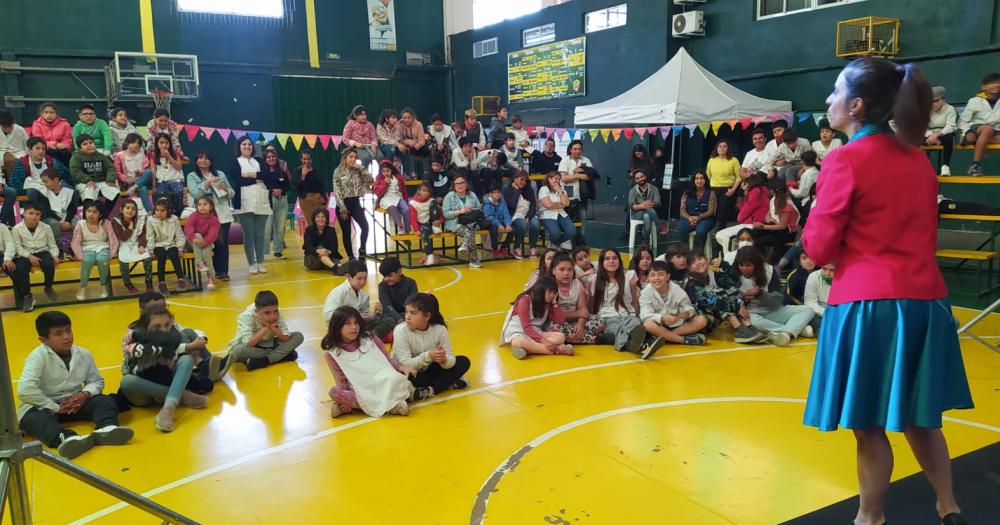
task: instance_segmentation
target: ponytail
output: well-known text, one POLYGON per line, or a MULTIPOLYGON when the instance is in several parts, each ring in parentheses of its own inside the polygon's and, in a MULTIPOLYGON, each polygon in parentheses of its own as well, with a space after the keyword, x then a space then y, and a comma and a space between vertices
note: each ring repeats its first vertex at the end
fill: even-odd
POLYGON ((885 126, 890 119, 894 119, 899 140, 912 144, 917 144, 922 140, 928 124, 932 105, 932 95, 930 86, 918 68, 912 64, 900 65, 885 59, 865 57, 852 62, 843 70, 843 78, 847 88, 847 99, 861 98, 864 104, 864 114, 860 119, 863 123, 885 126))
POLYGON ((903 76, 893 108, 893 113, 897 136, 907 143, 915 145, 922 141, 929 122, 930 114, 932 107, 932 93, 931 88, 920 70, 912 64, 897 66, 897 70, 902 72, 903 76))

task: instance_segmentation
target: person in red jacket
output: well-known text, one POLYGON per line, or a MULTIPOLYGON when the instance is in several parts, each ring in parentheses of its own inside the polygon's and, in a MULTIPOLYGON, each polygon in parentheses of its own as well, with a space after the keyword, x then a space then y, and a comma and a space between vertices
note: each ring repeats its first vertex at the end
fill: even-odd
POLYGON ((31 134, 35 137, 40 137, 45 140, 48 154, 56 158, 65 165, 68 165, 73 151, 73 134, 72 129, 67 120, 59 116, 57 107, 54 103, 46 102, 41 105, 38 118, 32 123, 31 134))
POLYGON ((409 208, 407 203, 408 195, 404 179, 393 163, 387 159, 380 162, 380 173, 374 182, 373 189, 379 209, 387 209, 398 231, 410 232, 409 214, 409 208))
POLYGON ((204 278, 206 290, 213 290, 215 273, 213 262, 213 249, 221 227, 220 222, 215 212, 214 204, 210 196, 204 195, 196 200, 196 213, 190 215, 184 227, 185 237, 190 241, 195 258, 197 268, 204 278))
POLYGON ((752 227, 756 223, 764 223, 768 216, 770 205, 770 197, 764 183, 763 176, 759 173, 753 173, 746 178, 742 184, 744 196, 737 218, 737 225, 717 230, 716 239, 721 248, 724 256, 728 255, 732 250, 731 244, 732 238, 745 228, 752 227))
POLYGON ((949 454, 942 430, 942 411, 974 407, 957 336, 958 327, 948 300, 948 291, 935 258, 937 243, 937 177, 928 159, 915 145, 923 141, 931 110, 931 87, 914 64, 899 65, 884 59, 860 58, 845 66, 826 101, 831 126, 850 137, 850 142, 826 155, 813 206, 802 240, 805 251, 818 266, 836 263, 835 275, 820 330, 803 423, 827 432, 842 427, 852 430, 856 439, 860 504, 856 525, 878 525, 886 522, 885 503, 893 468, 893 448, 885 431, 902 432, 935 492, 937 516, 943 525, 965 525, 954 495, 949 454), (887 125, 890 118, 895 119, 895 136, 887 125))

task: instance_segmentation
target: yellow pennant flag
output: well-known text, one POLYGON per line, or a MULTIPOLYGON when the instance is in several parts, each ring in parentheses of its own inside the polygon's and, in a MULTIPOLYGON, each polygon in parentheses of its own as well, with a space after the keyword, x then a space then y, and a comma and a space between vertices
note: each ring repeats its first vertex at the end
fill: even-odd
POLYGON ((623 131, 621 128, 611 129, 611 134, 615 141, 618 141, 623 131))
POLYGON ((600 134, 606 143, 608 142, 608 139, 611 133, 611 129, 607 128, 605 128, 600 130, 600 134))
POLYGON ((705 138, 709 137, 708 136, 708 132, 710 128, 710 124, 708 123, 702 123, 697 126, 702 132, 705 138))
POLYGON ((717 135, 719 131, 724 123, 723 121, 715 121, 711 123, 711 128, 713 132, 717 135))
POLYGON ((303 134, 290 134, 291 141, 296 150, 300 149, 304 136, 303 134))
POLYGON ((287 148, 287 143, 290 135, 286 133, 276 133, 276 138, 279 144, 283 149, 287 148))
POLYGON ((305 135, 304 136, 305 140, 309 146, 311 148, 315 148, 316 143, 318 136, 314 134, 307 134, 305 135))
POLYGON ((591 129, 587 131, 590 137, 591 141, 596 141, 598 134, 599 136, 600 130, 598 129, 591 129))

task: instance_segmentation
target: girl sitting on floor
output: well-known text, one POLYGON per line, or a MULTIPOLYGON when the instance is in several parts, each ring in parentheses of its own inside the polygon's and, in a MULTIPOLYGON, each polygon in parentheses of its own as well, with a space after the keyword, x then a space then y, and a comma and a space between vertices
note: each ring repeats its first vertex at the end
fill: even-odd
POLYGON ((554 257, 559 251, 559 249, 551 247, 546 247, 543 251, 540 257, 539 256, 538 268, 530 274, 527 282, 524 287, 525 292, 530 288, 542 277, 550 275, 551 265, 554 257))
POLYGON ((605 323, 605 331, 597 337, 597 344, 612 344, 616 350, 640 353, 646 334, 638 315, 638 289, 626 281, 620 254, 613 248, 605 248, 599 253, 600 269, 591 284, 590 295, 591 304, 589 310, 603 319, 605 323))
POLYGON ((325 351, 325 358, 337 384, 328 393, 334 402, 331 408, 331 417, 335 418, 358 408, 371 417, 381 417, 386 414, 406 416, 410 413, 407 401, 415 391, 407 377, 415 377, 418 371, 400 363, 388 353, 380 340, 364 331, 365 322, 358 310, 350 306, 343 306, 336 309, 330 317, 327 332, 321 342, 321 347, 325 351))
POLYGON ((586 287, 580 280, 575 278, 573 261, 567 253, 562 252, 555 255, 553 260, 551 273, 557 284, 558 290, 557 305, 564 315, 566 322, 561 324, 550 320, 543 329, 547 331, 560 331, 566 336, 566 340, 574 344, 594 344, 597 334, 604 331, 604 322, 599 316, 589 314, 586 287))
POLYGON ((524 359, 529 354, 552 355, 574 355, 573 345, 565 344, 566 336, 558 331, 543 332, 543 328, 549 320, 559 324, 566 323, 561 310, 555 305, 558 292, 556 281, 550 276, 546 275, 537 280, 529 289, 515 297, 504 321, 500 344, 509 344, 516 359, 524 359))
POLYGON ((76 260, 81 261, 80 288, 76 296, 78 302, 86 299, 87 286, 92 268, 96 263, 99 272, 101 287, 100 298, 108 298, 110 287, 110 258, 112 253, 117 254, 119 244, 110 221, 105 220, 103 216, 103 209, 98 201, 88 201, 84 207, 84 221, 78 222, 74 230, 71 246, 76 260))
POLYGON ((405 322, 397 325, 394 330, 392 354, 399 362, 416 370, 416 375, 410 379, 416 389, 414 399, 422 399, 452 389, 465 389, 469 384, 461 377, 470 369, 470 361, 468 357, 454 355, 447 327, 440 311, 437 297, 428 293, 416 293, 407 298, 404 304, 405 310, 405 322))
POLYGON ((773 266, 764 262, 762 254, 754 247, 743 247, 736 253, 735 266, 739 273, 741 282, 740 289, 750 314, 750 318, 753 325, 770 333, 768 340, 771 344, 778 346, 788 346, 792 340, 800 335, 807 337, 814 337, 814 331, 809 325, 814 316, 812 309, 807 306, 793 305, 783 305, 783 295, 780 280, 780 272, 773 266))
POLYGON ((648 284, 649 273, 654 257, 653 253, 647 246, 642 246, 635 251, 630 262, 630 268, 625 272, 626 280, 630 285, 634 285, 640 291, 648 284))
POLYGON ((582 245, 573 250, 573 258, 575 265, 575 276, 583 284, 589 288, 591 282, 596 272, 596 268, 590 258, 590 247, 582 245))
POLYGON ((767 336, 751 325, 749 313, 744 306, 739 289, 741 283, 735 269, 725 262, 719 272, 710 271, 707 258, 701 253, 693 255, 690 267, 683 286, 695 308, 709 319, 709 327, 706 331, 711 332, 713 319, 718 319, 729 323, 735 331, 735 342, 742 344, 767 342, 767 336))

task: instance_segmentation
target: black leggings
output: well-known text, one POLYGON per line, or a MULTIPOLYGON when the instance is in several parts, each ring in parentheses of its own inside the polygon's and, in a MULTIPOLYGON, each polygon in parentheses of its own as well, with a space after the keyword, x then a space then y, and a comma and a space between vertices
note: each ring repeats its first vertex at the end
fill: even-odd
POLYGON ((712 192, 716 195, 717 206, 716 211, 716 216, 718 228, 722 229, 726 227, 727 223, 731 218, 735 194, 732 196, 727 196, 726 194, 729 189, 728 187, 724 188, 711 188, 712 192))
MULTIPOLYGON (((120 267, 121 277, 123 282, 127 287, 131 285, 130 269, 131 263, 120 262, 120 267)), ((143 265, 145 276, 145 281, 148 287, 152 282, 152 260, 148 258, 140 261, 143 265)))
POLYGON ((163 282, 165 278, 166 261, 169 259, 173 266, 175 274, 179 279, 183 278, 180 265, 179 251, 174 245, 168 248, 160 247, 154 248, 154 254, 157 261, 157 276, 159 282, 163 282))
POLYGON ((232 223, 220 224, 220 228, 218 236, 214 244, 213 259, 213 267, 217 276, 228 276, 229 268, 229 231, 232 223))
POLYGON ((426 368, 418 372, 416 376, 410 380, 415 387, 422 387, 431 386, 436 394, 437 393, 447 390, 470 369, 470 360, 465 356, 455 356, 455 364, 450 368, 446 369, 436 362, 432 363, 426 368))
POLYGON ((366 254, 366 247, 369 230, 367 219, 359 197, 348 197, 342 199, 342 206, 346 207, 348 214, 346 218, 341 216, 340 211, 342 208, 338 207, 337 217, 342 231, 343 242, 348 258, 354 258, 354 253, 352 245, 351 224, 352 218, 358 226, 360 240, 360 245, 358 251, 358 258, 364 258, 366 254))
POLYGON ((950 166, 954 143, 954 134, 942 134, 938 139, 942 146, 941 155, 941 164, 950 166))

